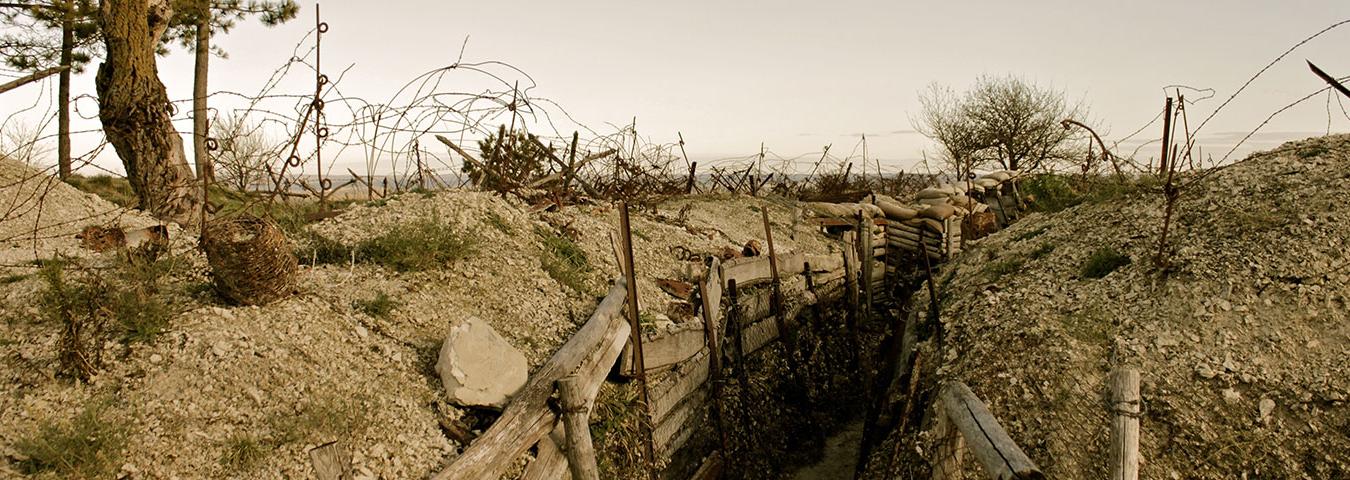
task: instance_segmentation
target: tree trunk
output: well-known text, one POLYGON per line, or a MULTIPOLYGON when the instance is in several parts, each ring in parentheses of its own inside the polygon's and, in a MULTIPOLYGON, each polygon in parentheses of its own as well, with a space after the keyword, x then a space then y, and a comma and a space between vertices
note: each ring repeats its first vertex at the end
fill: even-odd
MULTIPOLYGON (((72 173, 71 158, 70 129, 71 68, 67 68, 60 73, 58 92, 59 99, 58 122, 58 178, 64 181, 68 179, 72 173)), ((74 34, 74 15, 76 6, 72 3, 67 5, 63 13, 62 28, 62 38, 60 62, 62 66, 71 67, 73 54, 74 34)))
POLYGON ((195 187, 192 171, 186 161, 181 138, 171 122, 170 105, 165 88, 157 75, 155 49, 173 13, 167 0, 103 0, 100 5, 100 22, 106 47, 106 59, 99 67, 95 81, 99 100, 99 116, 107 137, 122 160, 130 185, 140 201, 140 207, 161 219, 186 225, 191 224, 202 207, 201 190, 195 187))
POLYGON ((210 161, 206 145, 209 132, 207 115, 208 71, 210 52, 210 33, 211 9, 209 0, 201 0, 199 8, 201 8, 196 27, 196 37, 193 104, 194 133, 193 138, 194 160, 198 177, 203 181, 214 181, 213 167, 210 161))

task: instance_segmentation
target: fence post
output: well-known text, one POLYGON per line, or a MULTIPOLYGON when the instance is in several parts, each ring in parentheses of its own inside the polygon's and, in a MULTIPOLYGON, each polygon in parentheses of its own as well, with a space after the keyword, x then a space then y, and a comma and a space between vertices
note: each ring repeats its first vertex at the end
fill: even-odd
POLYGON ((776 254, 766 204, 761 204, 760 208, 767 245, 772 287, 771 308, 778 334, 784 346, 785 359, 789 369, 792 381, 792 393, 805 399, 805 385, 801 380, 802 373, 796 358, 796 349, 795 334, 789 330, 785 316, 776 254))
POLYGON ((573 480, 598 480, 598 473, 589 425, 586 393, 581 380, 575 373, 556 381, 562 410, 562 417, 566 432, 566 455, 573 480))
POLYGON ((862 321, 869 321, 872 313, 872 269, 874 257, 872 245, 872 234, 871 223, 860 210, 857 215, 857 230, 859 249, 862 301, 862 321))
POLYGON ((1111 374, 1111 395, 1113 418, 1111 436, 1112 462, 1112 480, 1137 480, 1139 476, 1139 456, 1138 445, 1140 432, 1139 417, 1141 412, 1140 383, 1140 372, 1133 368, 1117 368, 1111 374))
POLYGON ((944 399, 939 399, 936 405, 937 415, 935 431, 937 442, 934 454, 935 458, 932 464, 931 480, 961 479, 961 462, 965 447, 965 442, 959 431, 954 426, 948 414, 949 406, 944 399))
POLYGON ((708 350, 710 366, 708 379, 713 399, 713 407, 717 416, 722 451, 729 451, 729 439, 727 430, 725 409, 722 393, 723 380, 722 375, 722 330, 719 317, 721 306, 721 290, 720 263, 718 257, 710 257, 707 266, 707 272, 703 281, 698 284, 704 322, 705 340, 708 350))
POLYGON ((642 330, 640 322, 632 242, 632 235, 627 201, 620 203, 620 223, 624 274, 626 278, 628 317, 630 328, 634 373, 639 383, 641 401, 645 419, 642 429, 646 440, 644 461, 647 462, 649 479, 651 475, 650 468, 655 465, 651 412, 642 341, 642 330))

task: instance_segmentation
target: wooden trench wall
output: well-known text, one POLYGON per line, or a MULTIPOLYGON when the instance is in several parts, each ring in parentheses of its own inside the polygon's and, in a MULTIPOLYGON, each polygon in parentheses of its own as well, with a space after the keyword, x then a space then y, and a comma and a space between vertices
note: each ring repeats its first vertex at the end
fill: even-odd
MULTIPOLYGON (((739 331, 741 355, 748 355, 781 338, 780 324, 787 329, 797 328, 794 319, 803 307, 856 298, 864 308, 883 291, 891 270, 885 257, 901 253, 887 244, 887 221, 880 219, 866 223, 869 235, 860 235, 857 228, 844 233, 838 253, 826 255, 786 253, 732 259, 724 263, 712 259, 697 278, 699 318, 665 331, 643 334, 641 348, 649 398, 646 413, 650 421, 650 444, 655 465, 666 465, 704 423, 707 413, 716 407, 714 388, 722 366, 722 346, 736 344, 734 336, 739 331), (775 303, 772 288, 744 289, 773 283, 775 268, 782 302, 775 303), (727 292, 733 287, 743 292, 735 306, 729 304, 727 292), (728 326, 729 311, 734 306, 737 323, 728 326)), ((594 468, 594 454, 584 452, 580 471, 568 461, 579 453, 571 451, 564 419, 568 414, 590 415, 599 387, 617 363, 621 371, 632 370, 630 324, 624 312, 628 293, 625 279, 619 277, 584 325, 528 379, 526 385, 508 403, 497 420, 445 467, 430 477, 437 480, 475 480, 500 477, 521 455, 534 448, 537 456, 526 467, 523 479, 550 479, 590 477, 594 468), (554 393, 561 381, 567 383, 570 396, 584 399, 579 406, 559 405, 554 393)), ((706 455, 693 478, 712 478, 722 465, 719 451, 706 455)))

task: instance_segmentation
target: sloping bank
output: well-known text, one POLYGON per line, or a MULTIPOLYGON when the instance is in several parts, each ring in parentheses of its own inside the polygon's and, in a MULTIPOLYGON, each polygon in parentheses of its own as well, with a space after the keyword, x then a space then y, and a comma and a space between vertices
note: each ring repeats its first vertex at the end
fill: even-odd
MULTIPOLYGON (((1153 266, 1164 209, 1160 193, 1142 192, 1107 203, 1084 204, 1050 215, 1036 214, 976 244, 937 275, 938 305, 933 311, 926 291, 914 299, 924 338, 917 353, 923 372, 910 429, 894 432, 870 457, 865 478, 928 478, 941 458, 933 406, 936 386, 948 380, 963 381, 985 403, 1011 437, 1049 478, 1107 478, 1110 473, 1108 443, 1112 413, 1107 382, 1109 371, 1121 365, 1142 371, 1141 468, 1143 478, 1343 478, 1350 473, 1350 329, 1346 308, 1350 292, 1350 204, 1350 136, 1333 136, 1293 142, 1219 171, 1186 190, 1177 207, 1165 270, 1153 266)), ((957 462, 969 477, 984 475, 967 454, 957 462)))

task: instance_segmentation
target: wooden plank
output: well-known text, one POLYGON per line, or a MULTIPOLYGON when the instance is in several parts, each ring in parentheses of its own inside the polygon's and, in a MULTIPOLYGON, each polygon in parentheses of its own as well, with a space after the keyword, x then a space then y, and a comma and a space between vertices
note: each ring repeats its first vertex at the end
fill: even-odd
POLYGON ((949 406, 939 399, 937 410, 937 418, 934 435, 937 440, 931 474, 931 480, 960 480, 963 476, 961 470, 962 460, 965 450, 965 440, 953 424, 948 412, 949 406))
POLYGON ((1045 479, 1044 475, 1039 469, 1012 440, 983 403, 964 383, 957 381, 949 381, 943 385, 940 395, 951 421, 960 432, 968 447, 990 478, 999 479, 1045 479))
POLYGON ((721 447, 725 450, 729 448, 730 441, 722 391, 722 346, 723 330, 720 326, 721 297, 720 264, 718 258, 714 257, 710 261, 707 276, 699 285, 704 323, 705 342, 710 356, 710 369, 707 380, 714 400, 713 409, 717 419, 717 426, 721 447))
MULTIPOLYGON (((762 256, 731 259, 721 265, 721 285, 724 289, 729 280, 735 280, 739 288, 743 289, 752 285, 770 280, 772 275, 768 257, 762 256)), ((808 262, 812 265, 813 270, 817 272, 823 272, 842 268, 842 260, 834 255, 804 255, 796 253, 787 253, 778 256, 779 263, 782 267, 780 275, 784 276, 800 274, 804 264, 808 262)))
POLYGON ((655 427, 653 440, 658 454, 665 454, 682 446, 675 443, 681 430, 687 429, 691 430, 701 424, 700 420, 709 402, 709 390, 704 383, 655 427))
POLYGON ((690 395, 706 383, 710 373, 711 356, 705 353, 680 366, 677 371, 672 371, 667 380, 654 385, 651 392, 652 410, 652 418, 654 422, 661 422, 673 410, 690 395))
POLYGON ((626 302, 627 286, 625 280, 618 280, 584 325, 536 371, 523 388, 509 402, 498 419, 448 466, 430 477, 437 480, 473 480, 485 478, 498 478, 522 454, 552 428, 557 416, 548 408, 547 401, 552 396, 554 383, 560 378, 573 372, 589 358, 597 357, 618 338, 616 334, 629 335, 628 326, 620 312, 626 302))
POLYGON ((716 480, 721 478, 723 463, 721 451, 714 451, 703 460, 699 468, 690 478, 690 480, 716 480))
POLYGON ((644 335, 643 348, 645 369, 649 372, 666 368, 689 359, 704 349, 705 345, 705 334, 702 322, 688 322, 671 331, 648 334, 644 335))
POLYGON ((1111 436, 1112 468, 1112 480, 1139 480, 1139 440, 1140 432, 1139 417, 1141 413, 1140 392, 1140 373, 1138 369, 1130 368, 1117 368, 1111 375, 1111 393, 1113 417, 1111 436))
POLYGON ((568 462, 559 444, 565 442, 565 427, 559 422, 550 434, 543 436, 539 441, 536 448, 536 457, 528 465, 520 480, 570 480, 571 475, 567 468, 568 462))
POLYGON ((598 471, 589 423, 588 399, 584 379, 575 374, 559 379, 557 386, 566 436, 566 454, 569 470, 574 480, 599 480, 598 471))
POLYGON ((352 459, 351 455, 340 441, 333 441, 319 446, 309 451, 311 463, 315 470, 315 478, 322 480, 352 480, 352 459))

